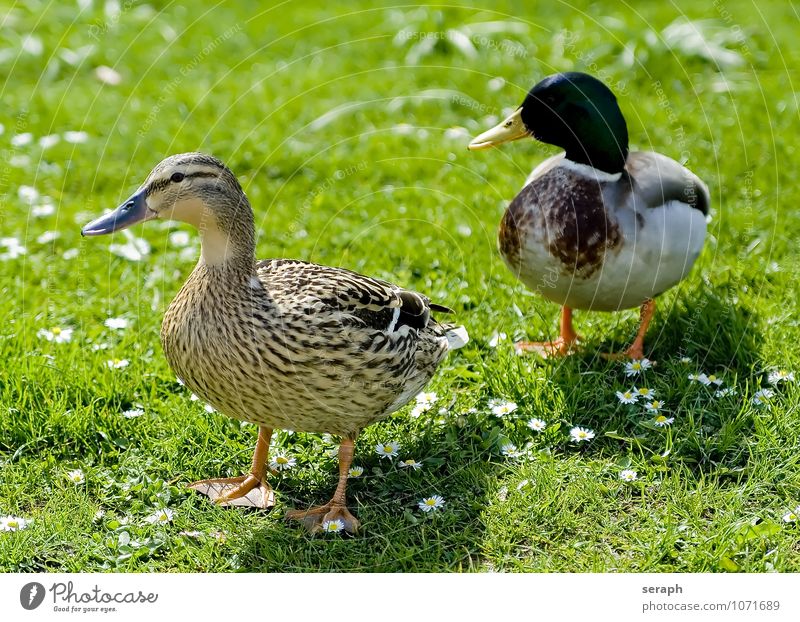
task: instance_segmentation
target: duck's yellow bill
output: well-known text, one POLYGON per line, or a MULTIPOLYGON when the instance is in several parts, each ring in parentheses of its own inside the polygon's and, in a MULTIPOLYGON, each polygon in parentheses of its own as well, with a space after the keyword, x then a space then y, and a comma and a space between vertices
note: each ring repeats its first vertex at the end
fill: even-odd
POLYGON ((525 137, 530 134, 526 128, 521 118, 521 112, 522 108, 520 107, 513 113, 498 125, 474 138, 468 145, 468 150, 482 150, 525 137))

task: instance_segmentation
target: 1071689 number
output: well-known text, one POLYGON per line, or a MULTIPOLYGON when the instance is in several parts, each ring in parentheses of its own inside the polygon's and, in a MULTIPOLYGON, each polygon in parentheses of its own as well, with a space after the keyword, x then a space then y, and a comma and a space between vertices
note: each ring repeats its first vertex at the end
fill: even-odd
POLYGON ((776 611, 780 609, 780 601, 776 600, 756 601, 758 600, 735 600, 731 602, 731 609, 734 610, 746 611, 750 610, 765 611, 776 611))

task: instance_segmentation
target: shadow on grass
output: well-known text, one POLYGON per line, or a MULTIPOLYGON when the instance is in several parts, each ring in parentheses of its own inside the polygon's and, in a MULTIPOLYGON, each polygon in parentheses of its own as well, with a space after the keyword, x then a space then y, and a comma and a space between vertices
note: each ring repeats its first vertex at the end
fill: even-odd
MULTIPOLYGON (((419 471, 387 464, 366 456, 368 448, 362 445, 356 459, 365 469, 363 476, 350 480, 348 487, 349 508, 361 522, 361 529, 356 536, 307 532, 300 522, 281 520, 267 521, 242 542, 238 555, 242 571, 258 572, 310 572, 329 571, 422 572, 463 571, 478 566, 484 529, 481 518, 498 466, 488 462, 488 453, 480 448, 479 435, 475 429, 468 440, 454 434, 454 427, 446 426, 433 429, 404 443, 403 455, 436 457, 426 459, 419 471), (446 499, 446 511, 428 515, 418 510, 417 501, 432 494, 441 494, 446 499), (454 441, 463 441, 460 447, 454 441)), ((335 486, 334 467, 313 483, 287 478, 280 484, 278 512, 282 515, 288 509, 310 507, 328 500, 335 486)), ((470 422, 462 431, 466 432, 475 422, 470 422)))
POLYGON ((680 461, 698 475, 743 476, 748 457, 748 438, 753 430, 752 414, 741 404, 759 383, 758 377, 765 365, 760 356, 761 332, 757 317, 745 306, 729 304, 707 286, 702 284, 689 294, 685 293, 668 308, 665 303, 647 335, 646 351, 656 366, 639 376, 626 377, 623 362, 605 360, 596 354, 613 346, 610 339, 574 357, 556 362, 549 378, 563 395, 574 423, 592 427, 599 434, 594 449, 602 454, 639 455, 665 468, 668 462, 680 461), (654 424, 656 415, 644 408, 644 398, 631 405, 622 404, 615 393, 635 386, 651 388, 664 406, 660 414, 674 421, 661 428, 654 424), (689 375, 701 373, 718 375, 720 384, 703 385, 689 380, 689 375), (718 395, 718 391, 727 387, 736 391, 729 395, 718 395))

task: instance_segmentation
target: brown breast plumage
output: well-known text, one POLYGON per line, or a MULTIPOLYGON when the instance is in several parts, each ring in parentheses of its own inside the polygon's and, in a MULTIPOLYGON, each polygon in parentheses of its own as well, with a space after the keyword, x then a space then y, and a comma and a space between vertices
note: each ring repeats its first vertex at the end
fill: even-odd
POLYGON ((499 249, 513 270, 519 272, 522 259, 522 249, 529 244, 540 245, 547 249, 550 255, 559 260, 563 273, 587 278, 601 267, 606 252, 619 246, 622 242, 621 232, 616 222, 609 215, 605 206, 602 182, 579 175, 563 167, 555 167, 530 182, 513 200, 504 214, 499 231, 499 249))

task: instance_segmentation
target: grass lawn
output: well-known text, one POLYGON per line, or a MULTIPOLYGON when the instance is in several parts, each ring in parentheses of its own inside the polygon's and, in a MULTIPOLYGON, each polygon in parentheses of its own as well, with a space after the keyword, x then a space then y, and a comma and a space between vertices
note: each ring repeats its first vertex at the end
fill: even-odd
POLYGON ((800 530, 783 517, 800 504, 800 390, 792 380, 770 385, 770 372, 800 370, 798 318, 799 217, 797 9, 785 2, 648 3, 644 4, 491 2, 486 9, 396 6, 394 2, 288 3, 273 7, 81 2, 75 3, 6 2, 0 10, 0 68, 3 106, 0 112, 0 287, 0 513, 32 521, 25 529, 0 532, 0 571, 13 571, 783 571, 800 571, 800 530), (158 334, 163 312, 198 258, 198 234, 184 226, 154 223, 108 239, 81 239, 79 227, 129 195, 163 156, 196 149, 216 154, 238 174, 256 210, 259 257, 293 257, 352 269, 412 287, 453 308, 472 336, 471 344, 450 356, 428 388, 437 398, 416 418, 409 407, 365 431, 356 444, 356 462, 365 472, 349 484, 351 507, 364 526, 359 536, 309 535, 283 518, 286 510, 327 500, 336 483, 335 438, 279 432, 273 448, 297 459, 295 467, 272 478, 277 504, 272 513, 220 509, 182 487, 193 479, 240 474, 249 466, 257 429, 208 411, 177 383, 162 354, 158 334), (512 340, 555 337, 558 308, 517 283, 496 252, 496 226, 532 166, 554 151, 528 140, 480 154, 466 152, 466 142, 519 104, 528 88, 544 75, 563 70, 587 70, 613 86, 629 124, 632 148, 657 150, 686 162, 711 188, 713 209, 705 250, 689 279, 662 297, 645 348, 656 365, 639 377, 626 377, 624 364, 600 358, 598 352, 622 349, 635 335, 637 312, 576 314, 583 352, 557 362, 514 355, 512 340), (655 390, 673 424, 658 428, 642 403, 622 405, 615 393, 635 385, 655 390), (399 458, 421 461, 419 471, 379 457, 373 447, 388 440, 400 442, 399 458), (426 515, 417 508, 420 498, 442 494, 444 510, 426 515), (591 428, 596 437, 579 445, 569 440, 572 426, 591 428), (514 401, 517 410, 497 417, 489 400, 514 401), (699 373, 720 377, 721 386, 689 380, 699 373), (163 507, 173 512, 168 522, 146 520, 163 507), (541 433, 527 427, 533 417, 547 422, 541 433), (125 328, 105 325, 109 317, 127 320, 125 328), (623 469, 636 470, 635 482, 621 480, 623 469), (84 480, 74 484, 67 475, 79 468, 84 480), (753 401, 764 387, 773 395, 753 401))

